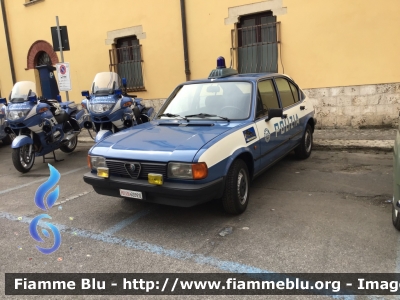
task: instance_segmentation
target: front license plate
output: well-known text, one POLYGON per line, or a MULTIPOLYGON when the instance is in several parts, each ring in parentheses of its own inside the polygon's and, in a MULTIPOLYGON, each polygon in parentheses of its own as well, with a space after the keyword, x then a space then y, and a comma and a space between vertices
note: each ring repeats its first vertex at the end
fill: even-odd
POLYGON ((124 197, 134 198, 137 199, 143 199, 142 192, 126 190, 120 189, 120 195, 124 197))

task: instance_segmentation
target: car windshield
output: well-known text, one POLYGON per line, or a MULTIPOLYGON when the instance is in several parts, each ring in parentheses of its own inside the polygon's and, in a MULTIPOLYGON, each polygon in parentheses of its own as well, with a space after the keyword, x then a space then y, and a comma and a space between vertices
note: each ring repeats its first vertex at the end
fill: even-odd
POLYGON ((36 86, 34 82, 26 81, 22 81, 18 82, 14 85, 9 98, 10 102, 23 102, 28 100, 28 97, 36 95, 36 86))
POLYGON ((92 93, 96 95, 109 95, 114 93, 114 90, 119 89, 121 80, 118 74, 113 72, 100 72, 102 73, 97 73, 94 79, 92 87, 92 93))
POLYGON ((252 86, 250 82, 222 82, 212 83, 187 84, 180 87, 172 96, 173 98, 169 100, 167 105, 158 114, 159 118, 166 119, 184 117, 196 119, 218 119, 239 120, 246 119, 250 116, 251 98, 251 94, 252 86))

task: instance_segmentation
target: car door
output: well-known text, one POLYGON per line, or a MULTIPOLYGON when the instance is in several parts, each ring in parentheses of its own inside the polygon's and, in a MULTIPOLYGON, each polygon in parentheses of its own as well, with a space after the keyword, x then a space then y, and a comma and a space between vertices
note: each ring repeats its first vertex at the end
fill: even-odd
POLYGON ((255 122, 259 137, 260 157, 259 156, 260 161, 259 168, 261 170, 268 166, 281 156, 280 151, 284 141, 283 136, 275 132, 274 124, 279 123, 280 118, 273 118, 268 121, 268 109, 275 108, 280 108, 278 98, 272 78, 267 80, 258 81, 257 92, 256 119, 255 122))
POLYGON ((281 105, 283 109, 283 113, 287 117, 274 124, 274 127, 279 136, 280 134, 284 142, 286 150, 289 151, 295 147, 299 143, 302 136, 304 125, 304 119, 305 118, 301 119, 300 106, 300 97, 299 90, 295 84, 287 78, 282 77, 278 77, 274 79, 278 93, 281 105))

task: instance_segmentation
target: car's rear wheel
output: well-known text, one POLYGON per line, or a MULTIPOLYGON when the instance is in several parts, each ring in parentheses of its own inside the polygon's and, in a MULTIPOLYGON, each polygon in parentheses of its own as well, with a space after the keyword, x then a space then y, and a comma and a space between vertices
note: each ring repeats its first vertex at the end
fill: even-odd
POLYGON ((395 228, 400 231, 400 214, 396 209, 393 203, 392 204, 392 222, 395 228))
POLYGON ((309 157, 311 155, 313 144, 313 132, 312 128, 308 123, 307 126, 302 138, 301 141, 300 145, 295 148, 295 153, 297 157, 301 159, 305 159, 309 157))
POLYGON ((225 211, 231 214, 239 214, 245 211, 247 207, 249 201, 250 185, 250 181, 248 169, 246 163, 240 159, 236 159, 232 164, 227 174, 224 193, 222 199, 222 204, 225 211))

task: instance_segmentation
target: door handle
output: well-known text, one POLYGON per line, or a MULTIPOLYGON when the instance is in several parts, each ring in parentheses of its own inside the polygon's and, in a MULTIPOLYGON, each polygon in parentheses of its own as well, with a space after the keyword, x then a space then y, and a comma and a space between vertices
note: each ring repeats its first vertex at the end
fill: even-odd
POLYGON ((305 106, 300 106, 301 111, 302 110, 305 110, 305 106))

